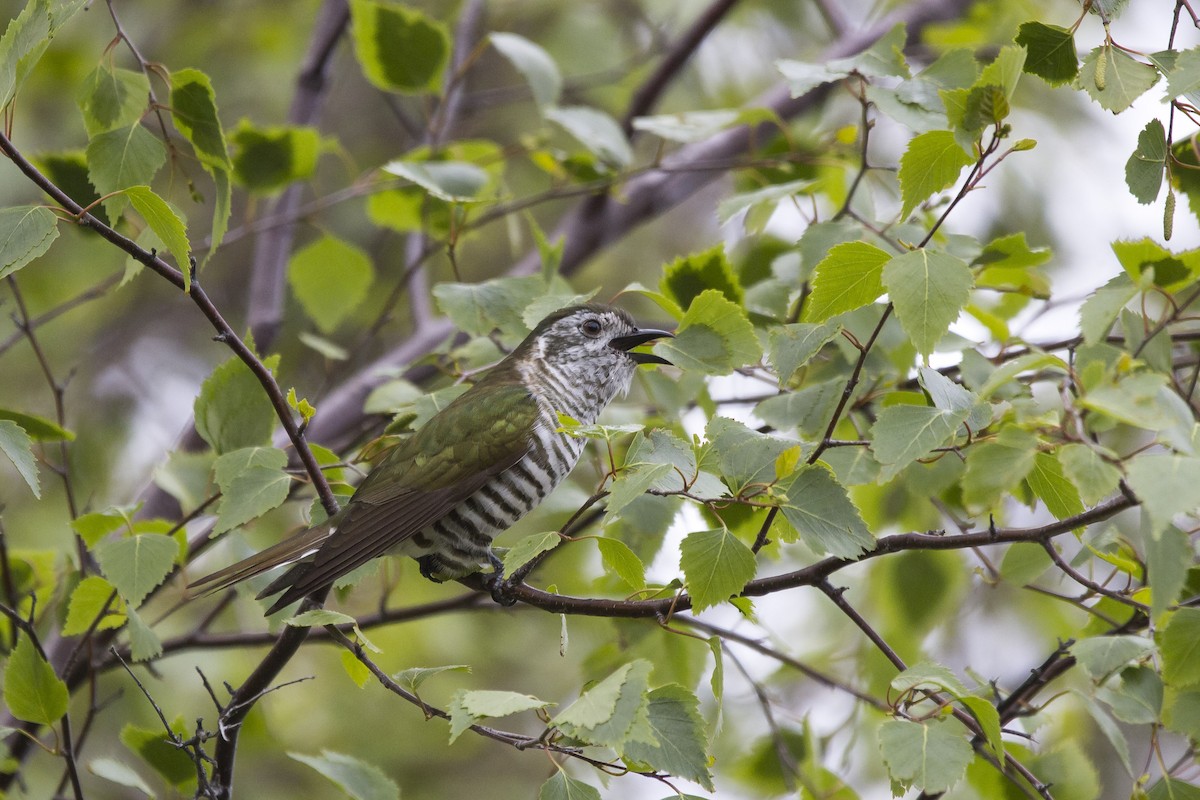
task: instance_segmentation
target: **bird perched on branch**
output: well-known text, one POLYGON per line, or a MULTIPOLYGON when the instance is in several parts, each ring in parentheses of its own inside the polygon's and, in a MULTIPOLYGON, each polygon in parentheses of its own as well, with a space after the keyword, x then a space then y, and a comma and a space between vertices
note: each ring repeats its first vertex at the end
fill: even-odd
POLYGON ((488 581, 496 598, 503 601, 502 566, 490 547, 493 539, 541 502, 575 467, 586 441, 560 432, 559 413, 590 425, 617 394, 628 391, 637 364, 671 362, 632 348, 671 334, 663 330, 639 329, 625 311, 608 305, 588 304, 563 309, 546 317, 512 353, 485 373, 479 381, 393 449, 365 479, 343 509, 329 519, 240 562, 198 580, 192 588, 209 594, 279 566, 291 566, 258 595, 259 599, 282 593, 266 613, 271 613, 333 584, 337 579, 370 560, 389 552, 416 557, 423 575, 437 581, 460 578, 492 565, 488 581))

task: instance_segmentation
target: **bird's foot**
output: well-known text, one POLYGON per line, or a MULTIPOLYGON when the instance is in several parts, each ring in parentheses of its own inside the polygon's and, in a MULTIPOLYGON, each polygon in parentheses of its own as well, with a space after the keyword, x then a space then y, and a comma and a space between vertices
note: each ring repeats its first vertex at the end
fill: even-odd
POLYGON ((518 600, 513 593, 514 583, 504 578, 504 567, 500 559, 493 553, 489 552, 489 560, 493 570, 489 573, 482 573, 484 587, 488 590, 495 602, 503 606, 513 606, 518 600))
POLYGON ((418 563, 420 572, 422 576, 431 581, 438 583, 445 582, 446 579, 443 573, 443 569, 440 561, 436 555, 425 555, 416 559, 418 563))

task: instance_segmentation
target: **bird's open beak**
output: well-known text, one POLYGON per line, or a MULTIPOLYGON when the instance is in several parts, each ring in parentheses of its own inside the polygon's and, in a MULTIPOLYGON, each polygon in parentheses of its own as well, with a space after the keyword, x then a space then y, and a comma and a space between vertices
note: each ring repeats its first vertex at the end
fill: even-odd
POLYGON ((616 349, 627 352, 634 361, 639 364, 648 364, 646 363, 673 365, 669 361, 652 353, 636 352, 630 352, 633 348, 659 338, 673 338, 673 334, 667 331, 655 329, 640 329, 630 334, 611 339, 608 345, 616 349))

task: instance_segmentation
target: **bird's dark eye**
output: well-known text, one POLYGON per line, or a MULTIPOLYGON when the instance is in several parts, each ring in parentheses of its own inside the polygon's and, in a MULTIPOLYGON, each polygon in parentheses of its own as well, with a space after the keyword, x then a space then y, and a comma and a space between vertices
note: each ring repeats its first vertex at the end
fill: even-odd
POLYGON ((582 323, 580 328, 584 334, 592 338, 595 338, 599 336, 602 330, 602 326, 599 320, 595 318, 588 318, 582 323))

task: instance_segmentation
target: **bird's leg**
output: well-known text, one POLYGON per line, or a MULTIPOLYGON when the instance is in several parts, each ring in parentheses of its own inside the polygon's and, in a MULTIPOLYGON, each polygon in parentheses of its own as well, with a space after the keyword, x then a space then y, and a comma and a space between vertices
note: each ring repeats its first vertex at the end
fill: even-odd
POLYGON ((513 606, 516 602, 516 597, 512 594, 513 584, 508 580, 504 579, 504 569, 503 564, 499 557, 489 548, 488 553, 488 558, 492 568, 491 573, 482 573, 483 585, 487 588, 495 602, 503 606, 513 606))
POLYGON ((440 577, 442 567, 440 562, 436 555, 430 554, 417 558, 420 572, 422 576, 431 581, 441 583, 445 581, 445 577, 440 577))

